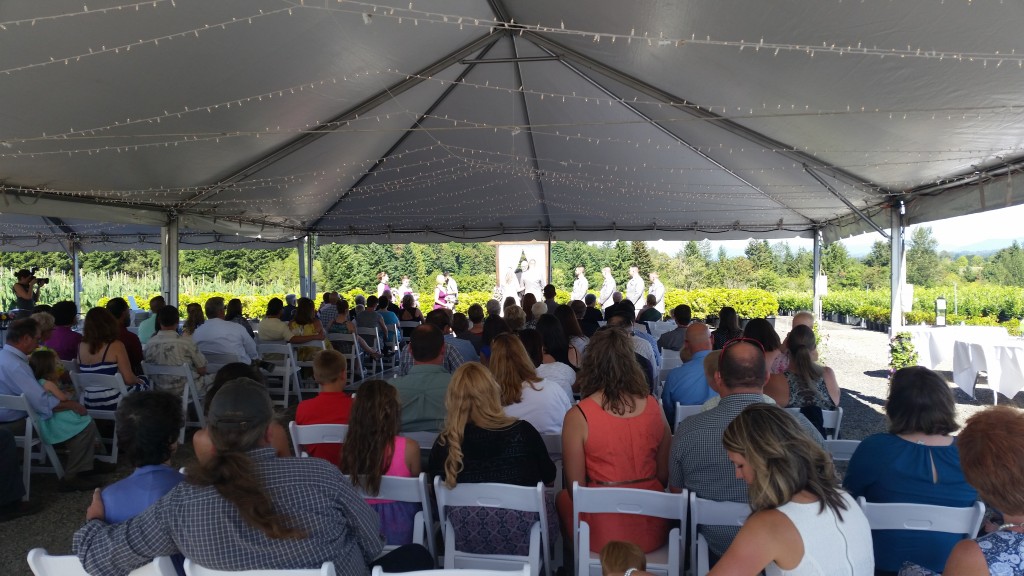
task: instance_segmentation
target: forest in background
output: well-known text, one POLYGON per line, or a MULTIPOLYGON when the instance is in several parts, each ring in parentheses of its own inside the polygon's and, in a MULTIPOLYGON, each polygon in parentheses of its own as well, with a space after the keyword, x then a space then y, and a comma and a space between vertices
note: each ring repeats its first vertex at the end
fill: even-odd
MULTIPOLYGON (((743 255, 729 256, 723 247, 714 252, 709 241, 687 243, 673 256, 648 247, 645 242, 556 242, 551 245, 552 284, 568 292, 576 266, 584 265, 593 291, 601 285, 600 268, 610 266, 617 281, 624 286, 630 265, 637 265, 644 277, 656 270, 670 292, 706 289, 761 289, 776 296, 782 309, 806 308, 810 298, 813 256, 807 248, 792 249, 788 243, 750 240, 743 255)), ((326 245, 317 247, 314 275, 318 291, 375 292, 378 271, 387 271, 394 287, 407 274, 419 293, 431 292, 435 276, 445 269, 452 272, 464 294, 489 295, 495 286, 495 245, 484 243, 326 245)), ((907 280, 917 287, 919 319, 928 322, 929 298, 945 295, 953 312, 954 286, 969 316, 983 316, 1003 321, 1024 316, 1024 303, 1011 287, 1024 287, 1024 250, 1016 243, 989 256, 956 256, 940 251, 929 227, 916 228, 907 245, 907 280)), ((268 297, 298 292, 298 255, 294 247, 274 250, 182 250, 180 257, 180 293, 197 298, 210 293, 268 297)), ((888 306, 890 249, 887 242, 877 241, 864 258, 852 257, 841 241, 830 245, 823 250, 822 267, 830 282, 824 311, 840 306, 848 315, 861 306, 884 307, 888 306)), ((83 276, 83 308, 115 295, 135 295, 141 305, 160 290, 158 252, 130 250, 118 252, 89 252, 81 257, 83 276)), ((65 253, 0 252, 0 263, 13 284, 13 269, 36 266, 53 279, 42 300, 50 302, 71 297, 71 260, 65 253)), ((7 309, 13 297, 9 290, 0 291, 0 309, 7 309)), ((261 311, 249 308, 248 314, 257 316, 261 311)))

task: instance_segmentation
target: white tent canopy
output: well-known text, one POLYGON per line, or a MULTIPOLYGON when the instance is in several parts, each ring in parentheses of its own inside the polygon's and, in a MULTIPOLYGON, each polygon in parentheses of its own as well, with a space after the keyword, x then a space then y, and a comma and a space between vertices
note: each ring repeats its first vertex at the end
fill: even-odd
POLYGON ((1024 38, 1018 31, 1024 15, 1021 3, 914 0, 758 2, 751 0, 625 2, 613 0, 379 0, 151 0, 145 3, 11 0, 0 5, 0 249, 59 249, 70 240, 87 250, 159 243, 160 227, 176 221, 183 246, 278 245, 315 232, 321 242, 385 242, 511 239, 681 239, 813 236, 819 230, 827 241, 891 224, 890 207, 905 203, 907 224, 1024 203, 1012 180, 1024 162, 1024 38))

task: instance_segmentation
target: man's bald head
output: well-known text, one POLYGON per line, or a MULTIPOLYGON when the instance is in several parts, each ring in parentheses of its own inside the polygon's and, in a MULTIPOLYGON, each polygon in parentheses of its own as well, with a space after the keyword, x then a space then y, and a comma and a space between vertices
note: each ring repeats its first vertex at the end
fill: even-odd
POLYGON ((803 325, 813 329, 814 325, 814 314, 808 311, 798 311, 793 317, 792 322, 792 326, 803 325))
POLYGON ((736 393, 753 389, 759 394, 768 378, 768 373, 763 350, 750 342, 740 341, 727 346, 720 354, 718 372, 716 376, 716 381, 720 387, 732 393, 736 393))
POLYGON ((701 322, 695 322, 686 327, 684 346, 691 354, 712 349, 712 345, 711 332, 707 325, 701 322))

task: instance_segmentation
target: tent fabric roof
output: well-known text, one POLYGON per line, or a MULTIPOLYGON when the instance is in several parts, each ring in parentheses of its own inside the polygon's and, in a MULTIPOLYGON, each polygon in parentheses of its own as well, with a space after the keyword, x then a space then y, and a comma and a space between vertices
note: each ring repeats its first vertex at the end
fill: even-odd
POLYGON ((91 2, 11 0, 0 5, 0 249, 53 249, 73 239, 87 249, 119 249, 123 242, 158 243, 159 225, 179 217, 185 245, 281 244, 312 232, 323 242, 385 242, 511 239, 722 239, 808 236, 821 229, 829 241, 871 229, 864 217, 888 228, 890 206, 904 200, 911 223, 1023 203, 1012 183, 1024 160, 1024 38, 1018 32, 1024 9, 1020 3, 900 1, 764 3, 751 0, 622 2, 613 0, 378 0, 168 0, 91 2))

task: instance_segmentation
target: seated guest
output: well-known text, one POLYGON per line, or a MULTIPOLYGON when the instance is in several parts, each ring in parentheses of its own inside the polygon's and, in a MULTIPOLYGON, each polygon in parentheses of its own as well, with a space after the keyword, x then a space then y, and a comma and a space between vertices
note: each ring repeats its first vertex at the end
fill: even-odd
POLYGON ((45 345, 56 353, 61 360, 73 360, 77 357, 78 347, 82 337, 79 333, 74 331, 73 326, 77 323, 78 309, 73 301, 62 301, 53 305, 51 312, 54 318, 54 328, 50 338, 45 341, 45 345))
POLYGON ((144 356, 141 342, 138 336, 128 330, 131 321, 129 304, 122 298, 116 297, 109 300, 106 305, 106 309, 112 314, 117 321, 119 330, 117 338, 124 346, 127 353, 130 366, 134 374, 142 374, 141 366, 144 356))
MULTIPOLYGON (((179 366, 186 363, 192 369, 194 381, 200 394, 204 392, 212 378, 207 378, 207 363, 206 359, 191 339, 179 336, 177 332, 179 317, 177 308, 173 306, 165 306, 156 314, 159 332, 150 339, 145 348, 145 360, 149 363, 166 366, 179 366)), ((155 375, 151 377, 153 385, 159 389, 169 391, 180 398, 187 380, 181 376, 155 375)))
POLYGON ((759 342, 764 350, 769 371, 773 374, 781 374, 784 370, 784 366, 788 366, 788 360, 781 349, 781 341, 772 324, 764 318, 755 318, 749 320, 743 331, 743 336, 759 342))
POLYGON ((212 297, 205 302, 205 310, 207 319, 202 325, 196 328, 192 338, 197 346, 204 354, 233 355, 239 357, 240 361, 251 363, 259 359, 258 351, 254 340, 241 325, 225 321, 225 306, 224 299, 220 297, 212 297))
POLYGON ((510 306, 518 306, 519 302, 515 297, 511 296, 507 296, 502 302, 501 307, 503 313, 504 309, 510 306))
POLYGON ((645 304, 637 313, 637 322, 639 323, 656 322, 661 321, 663 316, 661 312, 655 307, 657 303, 657 297, 652 294, 648 294, 646 298, 645 304))
POLYGON ((613 314, 621 310, 628 310, 630 314, 631 319, 635 319, 635 310, 632 301, 624 298, 622 293, 618 291, 613 292, 611 297, 612 303, 610 306, 606 306, 603 311, 603 317, 605 321, 608 321, 613 314))
MULTIPOLYGON (((954 397, 947 383, 938 374, 924 367, 915 366, 901 369, 893 375, 885 408, 889 423, 889 433, 875 434, 863 440, 852 457, 843 482, 844 486, 855 498, 863 496, 870 502, 927 504, 950 507, 971 507, 977 499, 977 492, 964 479, 956 437, 950 435, 958 429, 954 397)), ((948 556, 962 535, 931 531, 909 530, 887 530, 872 532, 876 570, 895 575, 905 560, 937 572, 941 572, 948 556)))
MULTIPOLYGON (((443 479, 445 486, 452 488, 461 483, 501 483, 522 486, 535 486, 539 482, 549 484, 555 480, 556 470, 540 434, 529 422, 511 417, 503 412, 499 396, 499 387, 486 368, 478 363, 466 363, 453 375, 446 399, 447 413, 442 431, 431 449, 428 468, 430 473, 443 479)), ((456 549, 467 552, 528 555, 531 526, 538 520, 537 514, 497 508, 457 507, 449 510, 448 517, 456 530, 456 549)), ((549 529, 556 530, 553 516, 549 515, 549 529)))
POLYGON ((703 404, 713 397, 718 395, 711 387, 705 376, 704 367, 704 358, 712 352, 712 343, 711 332, 705 323, 696 322, 687 327, 684 348, 690 355, 690 360, 669 372, 662 395, 662 403, 668 422, 675 423, 676 403, 690 406, 703 404))
MULTIPOLYGON (((710 410, 718 406, 724 393, 722 384, 715 379, 715 375, 718 371, 719 361, 721 350, 714 350, 704 357, 704 363, 703 361, 705 378, 709 385, 716 395, 705 402, 702 406, 702 412, 710 410)), ((761 399, 764 403, 776 405, 775 400, 770 396, 766 394, 762 394, 761 399)))
MULTIPOLYGON (((443 348, 444 356, 442 366, 445 371, 451 374, 467 360, 463 355, 463 351, 468 352, 472 345, 462 341, 452 343, 448 342, 455 339, 445 332, 449 330, 450 320, 446 309, 439 309, 430 311, 424 321, 433 320, 432 325, 439 329, 443 335, 446 344, 443 348)), ((401 351, 401 359, 399 363, 398 373, 401 377, 409 374, 414 359, 411 346, 404 346, 401 351)), ((475 357, 476 351, 474 348, 471 357, 475 357)))
MULTIPOLYGON (((248 378, 266 386, 262 372, 254 366, 239 362, 224 365, 214 376, 214 380, 208 389, 203 400, 203 407, 204 417, 208 422, 210 407, 213 400, 220 388, 227 382, 237 378, 248 378)), ((269 441, 279 458, 292 456, 292 448, 287 430, 288 419, 284 418, 279 414, 275 414, 275 418, 268 427, 269 441)), ((197 460, 204 463, 212 458, 215 451, 208 428, 203 428, 195 432, 192 438, 193 447, 197 460)))
MULTIPOLYGON (((414 440, 399 436, 401 408, 397 391, 394 387, 382 380, 371 380, 361 384, 351 417, 340 464, 341 471, 350 477, 353 485, 361 487, 367 495, 379 495, 382 476, 417 477, 421 470, 421 452, 419 444, 414 440)), ((368 499, 367 503, 379 514, 382 531, 388 546, 412 543, 415 517, 422 507, 417 503, 377 499, 368 499)))
POLYGON ((411 293, 403 296, 401 310, 399 314, 399 321, 410 321, 423 322, 423 313, 415 306, 415 299, 411 293))
MULTIPOLYGON (((537 304, 537 296, 530 292, 528 292, 522 296, 521 307, 525 314, 524 325, 529 325, 530 322, 535 320, 536 316, 534 314, 534 305, 537 304)), ((546 305, 545 310, 546 312, 546 305)))
POLYGON ((532 305, 532 319, 527 321, 524 327, 527 328, 536 328, 536 323, 542 315, 547 314, 547 305, 543 302, 538 302, 532 305))
POLYGON ((942 574, 974 576, 994 574, 1017 576, 1024 573, 1024 557, 1020 554, 1024 546, 1024 493, 1020 488, 1020 480, 1024 475, 1024 415, 1018 408, 1000 405, 971 415, 957 440, 960 450, 960 461, 966 481, 977 490, 982 501, 1002 514, 989 533, 976 539, 962 540, 955 546, 946 563, 942 574))
POLYGON ((251 325, 244 315, 243 305, 240 299, 235 298, 228 301, 226 308, 224 319, 229 322, 233 322, 243 327, 251 338, 255 338, 255 333, 251 325))
POLYGON ((728 549, 711 571, 710 575, 757 575, 764 571, 769 574, 826 574, 838 576, 870 576, 874 573, 869 524, 855 499, 837 487, 837 477, 829 453, 808 437, 794 418, 778 407, 757 403, 747 407, 728 425, 721 440, 735 469, 735 475, 748 485, 751 513, 728 549))
POLYGON ((739 318, 734 308, 727 306, 720 309, 717 329, 713 331, 714 342, 713 349, 717 350, 722 349, 725 343, 731 340, 742 336, 742 331, 739 325, 739 318))
POLYGON ((488 368, 501 389, 501 401, 506 415, 528 421, 542 434, 561 434, 562 421, 571 404, 571 400, 557 383, 540 378, 522 343, 516 334, 509 333, 497 336, 492 343, 492 348, 488 368))
POLYGON ((504 319, 510 330, 514 332, 522 329, 525 327, 527 320, 526 312, 520 307, 516 305, 505 307, 504 312, 504 319))
POLYGON ((602 576, 616 576, 628 574, 646 575, 646 566, 647 558, 643 551, 636 545, 630 542, 622 541, 611 541, 602 548, 600 555, 600 559, 602 570, 602 576))
MULTIPOLYGON (((86 515, 87 523, 74 534, 74 549, 86 570, 95 574, 125 574, 161 555, 181 554, 204 567, 225 571, 314 568, 329 560, 342 569, 359 566, 364 574, 371 562, 382 566, 408 556, 412 551, 398 549, 377 560, 382 548, 378 517, 355 491, 336 467, 318 458, 277 458, 267 442, 267 431, 273 415, 270 398, 260 383, 245 378, 227 382, 211 403, 208 428, 216 450, 209 461, 191 465, 187 478, 149 508, 125 524, 107 525, 103 503, 97 493, 86 515)), ((432 566, 428 553, 426 561, 413 563, 416 570, 432 566)))
POLYGON ((104 512, 103 520, 110 524, 119 524, 137 516, 183 480, 182 474, 170 466, 170 459, 176 449, 180 429, 184 424, 180 398, 164 391, 152 390, 129 395, 120 404, 116 413, 117 431, 119 448, 135 469, 131 475, 104 488, 101 493, 104 512))
POLYGON ((456 338, 470 343, 473 347, 478 357, 479 349, 482 344, 480 333, 482 330, 482 321, 479 327, 481 331, 474 333, 471 328, 477 326, 471 323, 467 315, 460 313, 455 313, 452 317, 452 330, 456 338))
MULTIPOLYGON (((582 400, 565 414, 562 437, 565 484, 571 487, 573 482, 589 487, 613 486, 663 492, 668 478, 668 453, 672 438, 663 413, 649 390, 641 370, 634 357, 632 340, 624 331, 609 329, 600 331, 592 338, 578 378, 582 400)), ((633 542, 646 552, 654 551, 666 542, 669 531, 668 522, 660 518, 620 514, 581 515, 581 519, 590 523, 592 552, 599 552, 609 540, 625 540, 633 542)), ((573 513, 571 490, 562 490, 558 495, 558 510, 565 536, 570 539, 573 513)))
POLYGON ((446 347, 457 349, 464 362, 473 361, 480 359, 476 349, 469 341, 457 338, 453 332, 451 323, 452 315, 452 311, 446 308, 433 310, 426 315, 425 323, 433 325, 439 329, 444 335, 445 343, 446 347))
MULTIPOLYGON (((326 331, 321 320, 317 318, 313 310, 313 303, 311 299, 303 297, 298 299, 296 311, 289 326, 293 336, 288 340, 292 345, 316 341, 327 341, 326 331)), ((295 352, 297 361, 310 361, 319 350, 315 346, 298 347, 295 352)), ((330 317, 332 322, 338 316, 336 308, 333 303, 327 308, 335 314, 330 317)), ((325 311, 322 306, 321 312, 325 311)))
POLYGON ((283 307, 280 319, 286 323, 290 321, 295 310, 296 306, 296 294, 287 294, 285 297, 285 306, 283 307))
POLYGON ((536 328, 543 338, 545 352, 550 355, 557 361, 577 369, 581 362, 581 356, 575 347, 571 346, 559 320, 550 314, 543 314, 537 319, 536 328))
POLYGON ((328 326, 332 324, 338 314, 337 305, 337 301, 333 296, 333 292, 325 292, 320 306, 315 315, 324 326, 328 326))
MULTIPOLYGON (((469 332, 479 338, 482 336, 483 322, 485 317, 483 308, 478 304, 471 304, 467 310, 466 315, 470 323, 470 327, 469 332)), ((493 299, 487 302, 492 301, 497 302, 493 299)))
MULTIPOLYGON (((120 323, 106 308, 94 307, 86 314, 83 331, 83 337, 78 354, 78 368, 81 373, 112 375, 119 374, 130 392, 148 388, 149 382, 136 374, 131 365, 124 343, 118 339, 120 323)), ((87 408, 106 409, 116 405, 120 393, 111 388, 87 387, 82 401, 87 408)))
POLYGON ((186 307, 186 319, 182 331, 182 335, 186 337, 192 338, 196 330, 200 326, 205 323, 205 318, 202 307, 197 303, 189 303, 186 307))
POLYGON ((283 318, 284 314, 284 303, 278 298, 273 298, 268 301, 266 314, 260 324, 260 340, 263 342, 286 342, 291 339, 292 334, 287 321, 283 318))
POLYGON ((633 328, 632 311, 619 309, 621 310, 612 313, 608 321, 608 326, 614 327, 623 331, 630 336, 635 352, 650 364, 647 375, 652 382, 658 381, 659 375, 659 363, 655 352, 656 344, 652 346, 650 342, 639 335, 633 328))
POLYGON ((558 305, 555 299, 556 295, 556 288, 551 284, 547 284, 543 289, 544 304, 546 305, 546 309, 545 313, 549 314, 553 314, 558 305))
POLYGON ((497 300, 492 298, 487 301, 486 306, 486 316, 500 316, 502 312, 503 308, 497 300))
POLYGON ((481 340, 482 343, 480 353, 481 363, 487 366, 491 352, 491 345, 495 337, 502 333, 513 332, 504 318, 496 315, 490 315, 484 322, 484 328, 481 340))
POLYGON ((435 325, 423 324, 415 329, 409 347, 414 363, 406 375, 394 379, 392 383, 398 391, 402 406, 401 432, 439 431, 445 419, 445 406, 444 399, 452 376, 443 366, 446 346, 443 335, 435 325))
POLYGON ((148 342, 150 338, 156 334, 158 327, 156 317, 159 312, 166 304, 163 296, 158 295, 149 300, 150 315, 139 323, 138 328, 138 337, 143 346, 148 342))
POLYGON ((366 300, 366 305, 365 309, 357 314, 355 320, 357 327, 362 328, 376 328, 382 337, 386 334, 387 329, 382 316, 377 310, 378 302, 378 297, 370 295, 366 300))
MULTIPOLYGON (((67 459, 64 465, 65 475, 58 486, 61 491, 92 490, 101 484, 89 477, 93 470, 101 470, 94 463, 95 446, 98 436, 96 425, 87 415, 87 410, 81 403, 68 399, 60 400, 40 385, 29 363, 29 355, 36 349, 38 341, 38 323, 30 317, 11 322, 6 332, 6 344, 0 352, 0 395, 24 395, 42 423, 63 411, 71 411, 90 420, 84 427, 67 435, 63 441, 67 454, 67 459)), ((0 427, 20 436, 24 432, 27 412, 0 408, 0 427)), ((45 431, 50 425, 42 424, 45 431)))
POLYGON ((597 296, 589 293, 584 297, 585 310, 582 315, 577 314, 584 332, 587 337, 592 337, 600 326, 599 322, 604 321, 604 317, 601 311, 596 308, 597 296))
POLYGON ((840 401, 840 390, 833 369, 818 364, 812 359, 816 349, 814 332, 805 326, 798 326, 788 335, 790 360, 785 372, 773 376, 764 390, 775 399, 779 406, 800 408, 815 407, 825 410, 835 410, 840 401))
POLYGON ((684 304, 680 304, 672 310, 672 316, 677 326, 674 330, 662 334, 658 340, 658 346, 664 350, 671 350, 678 351, 682 349, 685 341, 686 328, 691 321, 691 311, 690 307, 684 304))
POLYGON ((564 363, 558 361, 549 354, 545 353, 543 337, 536 329, 526 329, 518 332, 517 334, 523 344, 527 354, 536 370, 537 376, 544 380, 556 383, 566 394, 571 401, 574 395, 574 387, 576 379, 576 370, 564 363))
MULTIPOLYGON (((339 351, 329 349, 317 353, 313 360, 313 369, 314 379, 320 387, 320 392, 316 397, 301 401, 296 409, 295 422, 300 425, 323 424, 348 424, 353 403, 352 398, 344 391, 347 381, 347 360, 339 351)), ((309 456, 322 458, 336 465, 341 461, 341 443, 323 443, 306 445, 302 448, 309 456)))
POLYGON ((568 339, 569 344, 575 351, 577 359, 576 365, 578 366, 582 361, 585 349, 589 339, 584 333, 580 325, 577 317, 572 308, 568 305, 559 305, 556 309, 554 315, 559 322, 565 335, 568 339))
POLYGON ((397 315, 401 312, 401 308, 394 302, 395 298, 391 290, 385 290, 378 298, 378 311, 384 315, 386 324, 397 324, 397 320, 393 322, 389 321, 390 317, 384 314, 385 311, 389 312, 397 319, 397 315))

